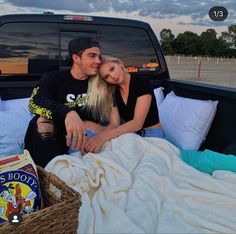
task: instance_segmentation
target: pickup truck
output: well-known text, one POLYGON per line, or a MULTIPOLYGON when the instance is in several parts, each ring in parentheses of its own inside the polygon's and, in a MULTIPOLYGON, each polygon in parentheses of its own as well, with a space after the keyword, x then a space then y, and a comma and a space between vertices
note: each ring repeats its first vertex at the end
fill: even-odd
POLYGON ((136 76, 147 76, 151 81, 154 88, 163 87, 165 95, 171 91, 174 91, 176 95, 195 99, 212 100, 219 100, 216 114, 213 122, 205 140, 200 149, 200 150, 207 149, 222 152, 228 147, 235 144, 236 140, 236 89, 232 88, 227 88, 204 84, 174 80, 170 78, 168 68, 161 47, 155 34, 148 23, 134 20, 76 15, 32 14, 23 14, 19 15, 10 15, 0 16, 0 96, 2 100, 8 100, 29 97, 33 88, 44 72, 52 70, 66 69, 68 56, 67 47, 69 41, 73 38, 79 36, 89 36, 96 37, 100 44, 103 54, 110 54, 123 60, 128 70, 136 76))
MULTIPOLYGON (((79 215, 79 233, 124 233, 201 233, 205 232, 235 233, 235 195, 236 187, 234 174, 224 174, 220 171, 216 172, 215 177, 196 170, 183 162, 179 156, 179 150, 164 139, 152 138, 146 139, 135 134, 130 133, 116 138, 107 145, 107 149, 92 157, 86 157, 71 164, 76 157, 65 157, 66 167, 54 167, 57 159, 45 169, 55 174, 64 180, 66 184, 78 191, 80 185, 87 193, 90 183, 93 187, 89 196, 81 201, 84 208, 79 211, 84 215, 79 215), (94 183, 87 182, 93 178, 94 183), (63 176, 58 175, 63 170, 63 176), (115 149, 112 154, 110 149, 115 149)), ((96 37, 100 44, 102 53, 110 54, 123 60, 127 69, 137 77, 145 76, 151 80, 154 88, 163 87, 166 97, 160 105, 160 115, 167 98, 172 91, 183 99, 200 100, 218 100, 217 109, 205 140, 201 146, 200 150, 207 149, 221 153, 225 153, 229 147, 234 148, 236 141, 236 90, 232 88, 224 88, 210 85, 174 80, 170 78, 165 58, 157 38, 148 23, 133 20, 73 15, 53 15, 12 15, 0 16, 0 110, 2 101, 7 102, 27 99, 43 73, 53 70, 66 69, 68 56, 67 47, 69 40, 78 36, 87 36, 96 37)), ((57 198, 55 200, 45 199, 46 208, 29 215, 23 223, 16 228, 9 224, 0 225, 0 232, 8 229, 12 233, 37 233, 41 232, 50 233, 75 233, 78 225, 78 207, 80 199, 69 195, 68 190, 61 192, 61 185, 56 187, 49 181, 45 183, 50 178, 56 180, 46 174, 39 179, 47 187, 44 195, 57 198), (59 197, 63 198, 64 202, 59 202, 59 197), (65 201, 66 193, 69 198, 65 201)), ((7 139, 17 139, 17 129, 13 132, 10 125, 14 126, 23 121, 18 115, 13 122, 4 118, 4 108, 0 113, 0 151, 3 147, 3 141, 7 139), (9 122, 4 127, 3 132, 2 122, 9 122), (10 136, 5 137, 4 132, 10 136)), ((228 165, 234 167, 236 158, 232 156, 225 156, 232 161, 228 165)), ((175 132, 180 124, 176 123, 172 128, 175 132)), ((13 116, 17 112, 13 109, 13 116)))

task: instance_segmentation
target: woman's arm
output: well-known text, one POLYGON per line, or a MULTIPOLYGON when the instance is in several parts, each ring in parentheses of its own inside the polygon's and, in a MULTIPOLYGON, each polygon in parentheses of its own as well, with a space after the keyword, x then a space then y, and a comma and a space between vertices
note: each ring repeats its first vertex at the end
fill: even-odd
POLYGON ((89 128, 93 130, 97 133, 99 133, 103 131, 107 131, 108 130, 119 126, 120 124, 120 118, 119 114, 118 109, 117 107, 113 107, 111 111, 111 112, 109 120, 109 124, 108 125, 104 127, 104 126, 91 121, 83 121, 85 125, 86 128, 89 128))
POLYGON ((117 107, 113 107, 111 111, 110 117, 109 119, 109 123, 104 129, 104 131, 106 131, 114 128, 119 126, 120 124, 120 118, 119 114, 118 109, 117 107))
POLYGON ((104 143, 123 134, 133 132, 135 132, 141 129, 142 129, 144 123, 147 115, 150 108, 152 96, 149 94, 145 94, 145 95, 138 97, 137 100, 135 107, 134 115, 133 119, 117 127, 110 129, 90 138, 85 145, 84 150, 86 152, 93 152, 95 153, 99 151, 104 143))
POLYGON ((132 132, 135 132, 143 128, 143 125, 145 121, 151 105, 152 98, 151 94, 146 94, 137 98, 137 101, 135 107, 133 119, 119 126, 119 135, 132 132))

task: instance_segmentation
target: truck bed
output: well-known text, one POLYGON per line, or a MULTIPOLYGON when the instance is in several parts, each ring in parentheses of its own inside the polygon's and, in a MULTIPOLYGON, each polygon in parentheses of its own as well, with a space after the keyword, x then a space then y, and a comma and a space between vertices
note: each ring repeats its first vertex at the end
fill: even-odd
MULTIPOLYGON (((200 149, 201 150, 208 149, 213 150, 217 152, 224 152, 225 149, 230 146, 236 144, 236 126, 235 122, 236 116, 236 89, 232 88, 225 88, 211 85, 203 84, 197 84, 197 83, 174 80, 170 80, 158 81, 153 81, 153 88, 164 87, 164 91, 165 95, 171 91, 174 91, 176 95, 190 98, 206 100, 218 100, 219 102, 217 107, 217 111, 209 132, 206 139, 200 149)), ((14 82, 0 82, 0 95, 2 100, 6 100, 20 98, 29 97, 31 93, 33 87, 36 85, 37 81, 18 81, 14 82)))

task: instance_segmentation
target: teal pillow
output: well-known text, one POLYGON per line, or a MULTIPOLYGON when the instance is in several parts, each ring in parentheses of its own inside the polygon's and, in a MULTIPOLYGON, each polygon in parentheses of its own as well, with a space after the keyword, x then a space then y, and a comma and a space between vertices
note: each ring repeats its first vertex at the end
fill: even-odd
POLYGON ((236 172, 236 156, 232 155, 227 155, 209 150, 200 151, 192 150, 185 150, 181 151, 181 157, 183 161, 195 168, 203 172, 205 172, 211 174, 216 170, 226 170, 234 172, 236 172))

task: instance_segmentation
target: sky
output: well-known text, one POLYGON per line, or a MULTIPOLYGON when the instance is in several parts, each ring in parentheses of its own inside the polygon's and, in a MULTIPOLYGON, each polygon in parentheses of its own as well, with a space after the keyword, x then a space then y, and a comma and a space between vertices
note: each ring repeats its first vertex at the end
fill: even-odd
POLYGON ((220 1, 206 0, 127 0, 50 0, 0 0, 0 15, 9 14, 38 13, 42 13, 46 11, 50 11, 61 14, 75 14, 101 16, 105 16, 134 19, 144 21, 149 23, 158 37, 162 28, 166 28, 171 29, 172 33, 176 36, 180 33, 187 31, 191 31, 199 34, 209 28, 213 28, 217 32, 217 36, 220 36, 222 31, 227 31, 228 26, 236 23, 236 0, 222 0, 220 1), (228 18, 224 21, 212 21, 208 15, 209 10, 215 6, 224 6, 228 11, 228 18))

